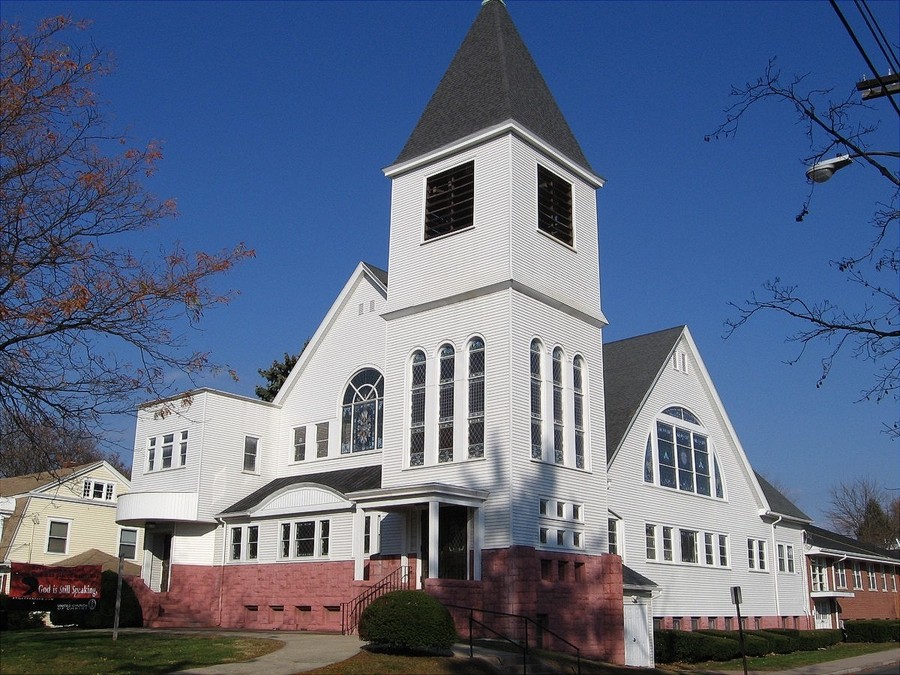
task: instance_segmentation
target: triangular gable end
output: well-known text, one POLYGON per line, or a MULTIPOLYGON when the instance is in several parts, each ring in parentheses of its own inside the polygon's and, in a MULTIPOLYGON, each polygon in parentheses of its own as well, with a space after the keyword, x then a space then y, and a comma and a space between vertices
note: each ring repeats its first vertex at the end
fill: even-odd
POLYGON ((316 352, 318 347, 341 312, 347 305, 351 296, 360 283, 367 280, 385 299, 387 296, 386 273, 379 269, 364 262, 360 262, 344 286, 322 321, 274 399, 273 404, 280 406, 290 394, 301 374, 316 352))

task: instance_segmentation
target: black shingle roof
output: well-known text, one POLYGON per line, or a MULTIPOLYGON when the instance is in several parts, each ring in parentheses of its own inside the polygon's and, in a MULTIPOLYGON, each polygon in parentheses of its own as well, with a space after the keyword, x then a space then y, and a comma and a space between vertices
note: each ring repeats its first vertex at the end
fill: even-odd
POLYGON ((683 332, 684 325, 656 332, 605 344, 603 350, 603 369, 606 407, 606 433, 608 461, 618 448, 630 423, 683 332))
POLYGON ((803 528, 807 534, 807 540, 809 544, 822 548, 845 552, 845 553, 889 558, 893 557, 892 552, 871 544, 861 542, 846 536, 812 525, 808 525, 803 528))
POLYGON ((492 0, 483 6, 396 161, 400 163, 415 158, 480 131, 512 119, 588 171, 592 170, 547 85, 513 23, 504 4, 498 0, 492 0))
POLYGON ((650 589, 658 587, 656 583, 632 569, 626 565, 622 565, 623 579, 623 588, 645 588, 650 589))
POLYGON ((358 468, 331 471, 278 478, 250 494, 224 510, 221 514, 243 513, 258 505, 271 495, 286 487, 306 483, 322 485, 333 489, 343 494, 361 490, 381 488, 382 467, 377 465, 358 468))
POLYGON ((772 512, 781 515, 796 519, 811 521, 812 519, 758 473, 754 471, 756 477, 772 512))

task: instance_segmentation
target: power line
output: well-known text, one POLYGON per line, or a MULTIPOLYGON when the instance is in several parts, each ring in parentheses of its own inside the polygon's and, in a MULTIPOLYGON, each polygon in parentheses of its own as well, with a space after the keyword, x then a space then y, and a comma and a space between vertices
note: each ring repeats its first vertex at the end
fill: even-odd
POLYGON ((830 0, 830 4, 838 16, 852 40, 875 77, 880 83, 884 93, 899 116, 900 116, 900 108, 897 103, 889 94, 886 84, 882 79, 857 37, 838 6, 835 0, 830 0))
POLYGON ((889 68, 895 73, 900 72, 900 64, 888 41, 884 35, 877 20, 865 0, 854 0, 857 9, 862 17, 880 50, 887 61, 889 68))

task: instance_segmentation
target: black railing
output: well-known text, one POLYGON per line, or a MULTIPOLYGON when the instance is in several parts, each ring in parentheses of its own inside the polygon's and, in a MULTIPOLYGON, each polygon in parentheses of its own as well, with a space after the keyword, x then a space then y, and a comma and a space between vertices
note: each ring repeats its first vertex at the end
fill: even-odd
POLYGON ((527 666, 530 653, 529 624, 534 625, 536 635, 540 637, 544 633, 548 633, 574 650, 576 661, 576 673, 580 675, 580 648, 539 622, 527 616, 468 607, 447 604, 446 607, 453 609, 464 610, 468 612, 468 638, 470 658, 474 656, 473 623, 477 625, 496 636, 505 642, 511 644, 518 650, 522 650, 523 658, 523 675, 527 675, 527 666), (496 630, 490 626, 474 617, 474 613, 488 614, 499 617, 521 621, 522 642, 518 642, 514 639, 496 630))
POLYGON ((410 588, 410 568, 406 566, 401 566, 387 575, 375 585, 367 589, 351 601, 341 604, 342 618, 341 617, 342 635, 350 634, 357 628, 362 612, 371 602, 382 595, 392 591, 410 588))

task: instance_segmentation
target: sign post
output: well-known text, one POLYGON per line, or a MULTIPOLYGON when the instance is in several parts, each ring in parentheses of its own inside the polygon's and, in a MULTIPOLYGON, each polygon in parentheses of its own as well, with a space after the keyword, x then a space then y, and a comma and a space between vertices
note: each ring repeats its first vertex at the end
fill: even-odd
POLYGON ((743 624, 740 609, 740 605, 742 601, 741 586, 731 586, 731 592, 732 602, 736 607, 738 623, 740 646, 742 658, 744 675, 748 675, 748 668, 746 656, 745 643, 743 629, 743 624))

